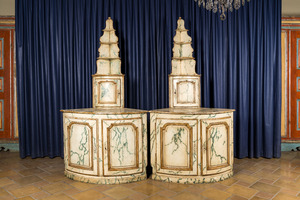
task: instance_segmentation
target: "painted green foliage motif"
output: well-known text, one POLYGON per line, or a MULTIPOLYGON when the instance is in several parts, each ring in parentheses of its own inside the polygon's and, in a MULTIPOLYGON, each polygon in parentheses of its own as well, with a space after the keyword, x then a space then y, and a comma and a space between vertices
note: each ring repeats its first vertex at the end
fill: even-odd
POLYGON ((129 128, 128 126, 121 126, 119 127, 117 126, 112 129, 113 133, 113 138, 112 136, 111 141, 114 141, 114 144, 110 147, 113 149, 113 153, 117 153, 118 155, 118 159, 121 166, 123 162, 126 154, 133 155, 133 152, 130 152, 129 147, 128 139, 127 136, 127 132, 129 128))
POLYGON ((165 145, 166 146, 173 145, 173 149, 172 154, 177 151, 180 147, 180 145, 184 145, 186 149, 186 152, 188 152, 188 148, 186 144, 182 141, 182 136, 187 133, 185 133, 185 129, 183 128, 177 128, 177 129, 176 133, 174 133, 170 142, 165 145))
MULTIPOLYGON (((70 159, 75 156, 77 157, 77 164, 80 165, 85 165, 85 161, 86 155, 90 154, 89 153, 88 146, 88 136, 89 134, 86 126, 84 126, 83 131, 81 134, 81 139, 78 145, 79 145, 78 148, 79 152, 76 152, 71 149, 70 152, 70 159)), ((74 126, 72 126, 71 131, 71 136, 72 138, 74 126)), ((76 144, 71 144, 74 145, 76 144)))

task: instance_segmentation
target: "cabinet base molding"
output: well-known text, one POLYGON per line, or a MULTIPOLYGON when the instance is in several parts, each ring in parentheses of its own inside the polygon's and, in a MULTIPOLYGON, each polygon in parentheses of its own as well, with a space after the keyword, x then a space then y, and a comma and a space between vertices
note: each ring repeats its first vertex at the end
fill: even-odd
POLYGON ((89 175, 75 173, 67 170, 65 170, 65 176, 73 180, 79 181, 81 182, 97 184, 117 184, 130 183, 138 181, 146 180, 147 178, 147 177, 146 173, 138 174, 134 175, 122 176, 102 177, 94 176, 87 176, 89 175))
POLYGON ((233 176, 233 172, 234 171, 230 170, 226 173, 227 172, 220 174, 208 176, 181 176, 171 175, 155 174, 151 175, 151 178, 154 180, 165 182, 177 183, 186 184, 195 184, 208 183, 212 183, 222 181, 229 178, 233 176))

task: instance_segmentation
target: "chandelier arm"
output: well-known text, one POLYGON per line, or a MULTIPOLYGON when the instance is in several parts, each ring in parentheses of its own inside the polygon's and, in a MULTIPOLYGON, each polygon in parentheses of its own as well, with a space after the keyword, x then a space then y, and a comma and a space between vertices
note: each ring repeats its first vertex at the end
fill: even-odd
MULTIPOLYGON (((215 14, 218 10, 220 14, 221 12, 220 18, 221 20, 225 20, 226 18, 226 14, 224 13, 228 12, 228 9, 231 13, 233 10, 233 8, 237 10, 242 6, 240 5, 244 6, 245 4, 245 0, 193 0, 199 5, 197 6, 202 7, 208 9, 206 10, 213 11, 215 14)), ((247 2, 250 2, 250 0, 247 0, 247 2)))

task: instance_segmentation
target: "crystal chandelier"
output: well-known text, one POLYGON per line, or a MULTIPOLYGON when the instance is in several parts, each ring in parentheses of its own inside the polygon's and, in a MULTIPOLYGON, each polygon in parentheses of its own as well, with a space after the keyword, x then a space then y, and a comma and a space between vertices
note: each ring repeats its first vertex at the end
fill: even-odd
MULTIPOLYGON (((225 11, 226 13, 228 9, 231 13, 233 11, 233 7, 237 10, 241 7, 241 3, 244 7, 245 1, 246 0, 195 0, 195 2, 198 2, 198 6, 201 7, 201 5, 205 8, 210 11, 212 10, 215 14, 218 10, 219 11, 221 20, 225 20, 226 18, 225 11)), ((248 2, 251 0, 247 0, 248 2)))

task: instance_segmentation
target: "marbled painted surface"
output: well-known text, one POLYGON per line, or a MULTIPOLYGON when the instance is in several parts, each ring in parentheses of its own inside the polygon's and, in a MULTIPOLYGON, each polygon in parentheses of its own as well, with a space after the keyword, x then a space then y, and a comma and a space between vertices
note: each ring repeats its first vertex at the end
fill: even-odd
POLYGON ((124 75, 104 76, 98 75, 94 75, 93 78, 93 105, 95 108, 98 107, 124 107, 124 75))
POLYGON ((151 110, 150 113, 170 114, 181 114, 181 118, 189 117, 193 116, 202 115, 207 115, 208 118, 215 118, 217 114, 226 114, 225 116, 227 117, 231 115, 227 115, 228 113, 236 111, 234 109, 230 109, 214 108, 207 108, 201 107, 203 108, 166 108, 154 110, 151 110))
POLYGON ((67 113, 84 114, 102 115, 104 114, 109 116, 112 115, 122 115, 126 116, 130 114, 138 114, 136 113, 142 114, 148 111, 136 109, 130 108, 83 108, 81 109, 75 109, 61 110, 61 112, 67 113))
POLYGON ((105 82, 98 82, 99 90, 97 95, 100 103, 116 103, 117 101, 116 93, 118 92, 117 90, 117 86, 119 81, 112 81, 108 82, 109 81, 105 82))
POLYGON ((166 182, 178 183, 185 184, 193 184, 212 183, 222 181, 227 179, 233 176, 233 171, 232 171, 222 174, 207 176, 178 176, 162 174, 152 174, 151 178, 155 180, 166 182))
POLYGON ((175 125, 171 126, 167 126, 163 133, 162 134, 163 143, 162 141, 163 149, 162 155, 164 159, 162 164, 166 167, 170 167, 175 166, 179 168, 183 167, 188 168, 190 159, 189 158, 189 151, 190 147, 189 140, 190 142, 189 135, 189 131, 187 127, 185 126, 178 126, 175 125))
POLYGON ((110 130, 110 134, 108 139, 110 140, 110 152, 111 162, 111 166, 115 168, 120 167, 134 167, 136 164, 136 138, 138 137, 137 133, 135 129, 132 125, 114 125, 110 130))
POLYGON ((170 93, 169 100, 169 104, 171 108, 175 107, 179 107, 183 109, 185 109, 189 107, 193 107, 198 108, 200 105, 201 100, 200 93, 200 75, 188 76, 183 77, 178 75, 179 76, 170 75, 169 78, 169 87, 170 93))
POLYGON ((77 124, 72 124, 70 130, 70 158, 69 158, 71 163, 74 164, 82 166, 87 166, 87 168, 90 164, 90 150, 91 142, 91 132, 92 130, 87 125, 77 124), (81 137, 77 137, 78 134, 81 137))
POLYGON ((169 108, 151 111, 150 118, 151 127, 150 128, 150 139, 151 165, 153 169, 152 179, 170 182, 187 183, 195 183, 214 182, 226 179, 232 176, 233 172, 233 110, 225 109, 176 109, 169 108), (192 131, 192 137, 186 137, 183 130, 188 131, 182 126, 186 123, 186 127, 192 127, 188 130, 192 131), (191 154, 192 162, 189 168, 183 168, 187 163, 187 159, 191 154), (178 151, 178 156, 176 156, 176 162, 170 159, 174 150, 178 151), (167 163, 167 168, 162 169, 162 160, 167 163), (191 148, 187 148, 190 143, 192 139, 192 143, 191 148), (166 124, 169 124, 168 129, 166 129, 166 124), (163 148, 171 144, 171 147, 163 148), (161 137, 165 141, 161 142, 161 137), (193 110, 193 113, 187 112, 193 110), (161 148, 164 151, 161 153, 161 148), (188 152, 184 151, 188 149, 188 152), (168 135, 163 135, 167 133, 168 135))
POLYGON ((195 91, 196 87, 195 82, 186 81, 182 81, 177 83, 177 101, 181 103, 194 103, 196 102, 195 91))
MULTIPOLYGON (((175 59, 178 58, 187 57, 192 58, 193 56, 193 49, 190 43, 185 41, 179 41, 179 43, 174 43, 174 46, 172 50, 173 50, 173 56, 175 59), (186 43, 181 43, 184 42, 186 43)), ((176 35, 178 34, 184 35, 183 34, 187 35, 187 32, 178 33, 180 32, 178 31, 176 31, 176 35)), ((175 37, 176 38, 178 36, 175 36, 175 37)))
POLYGON ((184 26, 184 20, 180 18, 177 22, 178 27, 177 25, 176 33, 174 37, 174 46, 172 50, 173 51, 172 66, 172 75, 196 75, 195 71, 195 67, 196 63, 193 57, 193 51, 194 51, 191 45, 192 38, 188 35, 187 31, 184 26))
POLYGON ((208 156, 210 160, 209 161, 211 166, 216 166, 224 164, 226 164, 228 159, 227 153, 228 155, 227 147, 228 141, 227 134, 227 130, 225 126, 223 125, 216 125, 211 127, 208 131, 209 138, 208 136, 207 141, 207 146, 209 147, 207 150, 208 156))
POLYGON ((102 184, 121 184, 130 183, 147 179, 147 175, 146 172, 144 172, 140 174, 138 174, 123 176, 106 177, 92 176, 79 174, 69 171, 65 171, 65 175, 69 178, 73 180, 74 180, 87 183, 102 184))
POLYGON ((85 113, 77 113, 72 110, 64 110, 64 129, 65 173, 69 178, 85 182, 104 184, 113 184, 126 183, 134 181, 143 180, 146 178, 147 155, 147 116, 146 111, 131 109, 80 109, 85 113))
POLYGON ((192 59, 190 60, 177 60, 173 59, 172 62, 172 75, 196 75, 195 70, 196 61, 192 59))

